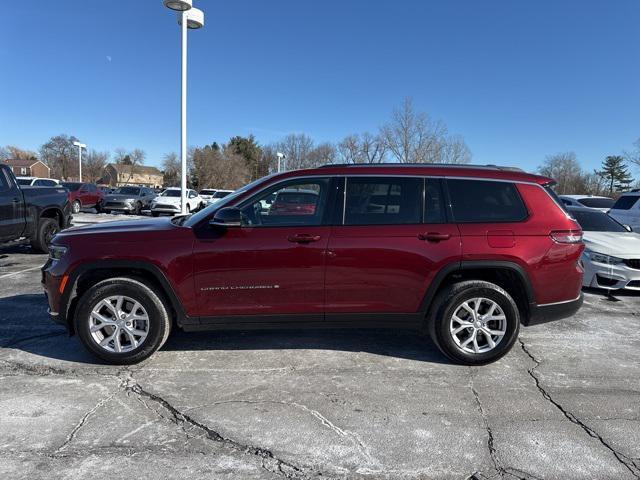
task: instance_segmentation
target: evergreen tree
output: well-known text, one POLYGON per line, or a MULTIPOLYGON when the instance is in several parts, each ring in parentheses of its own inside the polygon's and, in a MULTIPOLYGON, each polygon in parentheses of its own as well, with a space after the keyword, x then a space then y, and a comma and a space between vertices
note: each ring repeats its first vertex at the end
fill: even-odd
POLYGON ((264 157, 262 149, 252 134, 248 137, 236 136, 230 139, 226 147, 233 153, 242 156, 246 163, 247 168, 250 173, 252 181, 260 178, 268 174, 268 163, 264 157))
POLYGON ((602 165, 602 170, 596 173, 603 178, 606 179, 609 185, 609 194, 612 195, 616 191, 618 192, 627 190, 632 180, 632 178, 622 156, 607 156, 602 165))

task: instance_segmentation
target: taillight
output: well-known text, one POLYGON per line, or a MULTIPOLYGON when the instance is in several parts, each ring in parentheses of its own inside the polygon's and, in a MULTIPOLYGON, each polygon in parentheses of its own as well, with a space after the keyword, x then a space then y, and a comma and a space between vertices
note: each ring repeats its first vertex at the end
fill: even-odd
POLYGON ((555 242, 565 244, 577 244, 582 242, 583 235, 581 230, 568 230, 564 231, 551 231, 550 236, 555 242))

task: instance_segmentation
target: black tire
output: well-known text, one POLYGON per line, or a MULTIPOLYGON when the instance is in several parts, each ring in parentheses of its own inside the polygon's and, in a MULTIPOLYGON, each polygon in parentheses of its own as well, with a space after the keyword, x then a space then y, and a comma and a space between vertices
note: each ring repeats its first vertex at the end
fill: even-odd
POLYGON ((85 292, 80 299, 74 319, 75 329, 84 346, 93 354, 99 358, 111 364, 124 365, 139 363, 149 357, 165 343, 171 330, 171 320, 168 313, 169 309, 162 299, 161 295, 141 280, 125 277, 117 277, 100 282, 85 292), (108 351, 98 345, 91 335, 89 320, 92 310, 102 299, 118 295, 126 296, 140 303, 147 313, 149 320, 149 330, 147 336, 140 346, 127 352, 118 353, 108 351))
POLYGON ((79 200, 75 200, 72 205, 72 213, 74 214, 78 214, 80 211, 82 206, 80 201, 79 200))
POLYGON ((37 229, 31 241, 32 248, 38 252, 43 253, 49 253, 49 245, 52 239, 60 230, 60 226, 57 220, 52 218, 41 218, 38 224, 37 229))
POLYGON ((155 217, 159 217, 160 213, 158 212, 151 212, 152 216, 155 217))
POLYGON ((186 209, 187 214, 190 214, 191 213, 191 209, 189 204, 187 202, 186 209))
POLYGON ((103 206, 102 201, 99 201, 94 207, 97 213, 101 213, 105 210, 103 210, 103 206))
POLYGON ((104 208, 103 213, 107 214, 111 214, 111 210, 105 209, 104 208))
POLYGON ((510 294, 497 285, 485 281, 471 280, 457 283, 444 288, 436 297, 427 318, 427 328, 432 340, 444 355, 455 362, 464 365, 483 365, 497 360, 509 352, 518 337, 520 318, 518 307, 510 294), (450 332, 450 322, 457 309, 466 301, 475 298, 484 298, 496 303, 504 314, 506 327, 504 335, 494 348, 484 353, 470 353, 462 349, 454 340, 453 336, 450 332))
POLYGON ((133 213, 136 215, 141 215, 142 209, 142 204, 141 202, 137 202, 133 213))

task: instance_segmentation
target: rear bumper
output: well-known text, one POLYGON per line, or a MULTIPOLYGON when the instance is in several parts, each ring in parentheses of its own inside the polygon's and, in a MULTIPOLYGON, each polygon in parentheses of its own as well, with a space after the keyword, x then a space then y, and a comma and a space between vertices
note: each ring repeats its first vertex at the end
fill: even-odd
POLYGON ((574 315, 580 308, 583 302, 583 295, 581 292, 578 298, 569 301, 543 305, 531 305, 529 317, 522 323, 526 326, 536 325, 566 318, 574 315))

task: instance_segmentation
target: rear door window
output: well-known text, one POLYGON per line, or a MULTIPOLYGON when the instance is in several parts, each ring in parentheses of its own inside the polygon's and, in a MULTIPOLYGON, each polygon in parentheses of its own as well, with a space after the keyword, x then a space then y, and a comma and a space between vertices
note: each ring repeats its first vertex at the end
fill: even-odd
POLYGON ((627 196, 623 196, 619 197, 615 204, 610 208, 617 210, 628 210, 632 208, 640 197, 636 196, 629 195, 627 196))
POLYGON ((458 180, 448 179, 447 184, 451 200, 452 208, 455 221, 459 223, 485 223, 518 222, 527 218, 528 213, 515 185, 511 182, 476 180, 458 180))
POLYGON ((422 199, 423 179, 410 177, 381 178, 377 177, 349 177, 347 181, 344 217, 344 225, 384 225, 407 224, 418 224, 422 222, 422 199))

